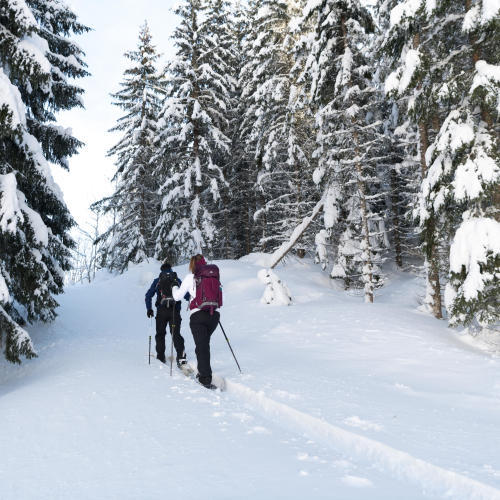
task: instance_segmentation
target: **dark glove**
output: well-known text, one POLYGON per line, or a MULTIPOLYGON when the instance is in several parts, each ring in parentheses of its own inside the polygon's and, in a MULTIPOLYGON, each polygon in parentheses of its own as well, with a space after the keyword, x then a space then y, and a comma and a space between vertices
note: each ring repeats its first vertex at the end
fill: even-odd
POLYGON ((147 317, 150 318, 154 317, 154 311, 151 309, 150 308, 147 312, 147 317))

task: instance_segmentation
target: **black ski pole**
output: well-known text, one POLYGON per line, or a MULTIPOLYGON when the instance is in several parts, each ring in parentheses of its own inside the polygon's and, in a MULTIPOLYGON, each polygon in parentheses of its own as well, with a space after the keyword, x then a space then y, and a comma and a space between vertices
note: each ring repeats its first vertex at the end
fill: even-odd
POLYGON ((149 339, 149 364, 148 362, 149 366, 151 364, 150 360, 151 362, 151 345, 152 337, 150 334, 149 339))
POLYGON ((149 350, 148 363, 150 366, 151 362, 151 352, 152 340, 152 336, 151 334, 153 330, 152 318, 150 318, 150 322, 149 333, 150 333, 149 338, 149 350))
POLYGON ((220 321, 219 322, 219 326, 220 326, 222 330, 227 343, 240 372, 241 374, 242 372, 240 366, 232 348, 228 338, 220 321))
POLYGON ((174 305, 174 310, 172 314, 172 319, 170 323, 171 342, 170 359, 170 376, 172 376, 173 370, 173 334, 175 326, 174 321, 175 310, 175 306, 174 305))

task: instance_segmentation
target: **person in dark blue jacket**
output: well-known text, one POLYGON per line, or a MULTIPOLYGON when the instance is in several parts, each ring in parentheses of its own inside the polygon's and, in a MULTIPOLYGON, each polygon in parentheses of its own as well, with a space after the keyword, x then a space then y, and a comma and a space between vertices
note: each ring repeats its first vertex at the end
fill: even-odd
POLYGON ((186 359, 184 339, 180 333, 181 325, 181 301, 175 301, 173 298, 169 300, 162 300, 161 294, 159 288, 159 283, 162 276, 169 273, 174 273, 174 284, 180 285, 181 281, 176 276, 169 263, 166 261, 162 264, 160 276, 154 280, 145 296, 145 300, 148 318, 153 317, 154 313, 152 307, 152 298, 156 293, 156 298, 155 305, 157 309, 156 320, 156 333, 155 337, 156 345, 157 359, 164 363, 166 362, 165 351, 165 344, 166 330, 168 323, 173 331, 173 342, 177 353, 176 358, 179 367, 187 362, 186 359))

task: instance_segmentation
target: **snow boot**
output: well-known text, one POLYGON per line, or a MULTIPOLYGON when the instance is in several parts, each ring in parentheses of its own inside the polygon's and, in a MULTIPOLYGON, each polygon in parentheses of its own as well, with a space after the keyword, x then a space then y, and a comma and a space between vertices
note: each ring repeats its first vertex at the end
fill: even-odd
POLYGON ((157 355, 156 358, 160 361, 165 364, 166 362, 166 360, 165 355, 161 356, 162 355, 157 355))
POLYGON ((197 373, 196 378, 199 384, 208 389, 215 390, 218 388, 213 384, 210 382, 205 381, 207 380, 200 379, 199 373, 198 375, 197 373))
POLYGON ((178 368, 180 368, 184 365, 187 365, 186 353, 184 352, 181 356, 177 356, 176 360, 178 368))

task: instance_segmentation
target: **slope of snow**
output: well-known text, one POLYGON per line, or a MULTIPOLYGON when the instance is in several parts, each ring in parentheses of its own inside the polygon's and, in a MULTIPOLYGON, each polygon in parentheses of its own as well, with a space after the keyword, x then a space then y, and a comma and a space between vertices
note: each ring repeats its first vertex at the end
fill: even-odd
MULTIPOLYGON (((145 317, 144 294, 158 271, 158 263, 138 265, 121 277, 102 273, 93 284, 70 287, 61 299, 60 318, 52 325, 31 327, 30 332, 40 357, 17 368, 0 361, 0 447, 3 459, 0 464, 0 499, 156 499, 170 498, 349 499, 414 499, 431 498, 500 499, 500 359, 466 344, 442 323, 416 311, 419 284, 409 275, 393 274, 373 305, 363 303, 361 298, 332 288, 330 280, 310 261, 290 261, 277 269, 295 298, 290 307, 270 307, 260 302, 264 287, 256 275, 270 256, 253 255, 238 261, 219 261, 224 288, 222 322, 244 372, 240 375, 219 329, 212 339, 213 371, 226 378, 228 392, 210 392, 178 373, 154 360, 148 366, 147 345, 152 325, 145 317)), ((191 362, 196 358, 184 308, 182 330, 191 362)), ((176 269, 182 277, 185 266, 176 269)))

